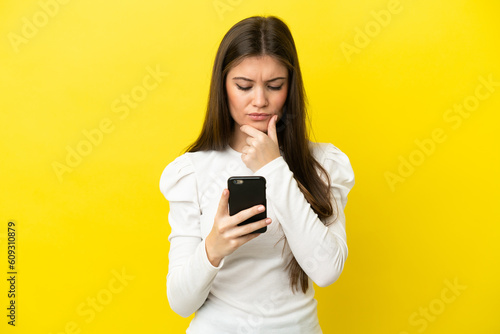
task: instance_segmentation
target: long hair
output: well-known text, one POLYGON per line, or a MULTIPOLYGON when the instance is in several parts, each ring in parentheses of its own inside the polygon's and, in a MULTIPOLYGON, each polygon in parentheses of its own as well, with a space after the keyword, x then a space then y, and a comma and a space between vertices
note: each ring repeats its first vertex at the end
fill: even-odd
MULTIPOLYGON (((233 131, 235 123, 230 114, 227 99, 225 84, 227 73, 246 57, 267 55, 273 57, 287 68, 289 81, 287 96, 280 121, 276 124, 278 141, 284 157, 301 191, 314 211, 323 222, 334 213, 331 202, 334 198, 330 191, 330 180, 325 170, 313 156, 310 150, 306 122, 307 117, 306 106, 306 97, 295 44, 290 31, 286 24, 278 18, 273 16, 264 17, 260 16, 255 16, 244 19, 233 26, 226 34, 222 40, 217 52, 213 68, 208 102, 205 119, 201 132, 197 140, 185 150, 189 152, 226 149, 233 131), (321 175, 325 176, 325 181, 321 180, 321 175)), ((308 288, 308 277, 298 263, 292 253, 290 261, 286 267, 289 273, 291 287, 293 292, 300 290, 305 293, 308 288)))

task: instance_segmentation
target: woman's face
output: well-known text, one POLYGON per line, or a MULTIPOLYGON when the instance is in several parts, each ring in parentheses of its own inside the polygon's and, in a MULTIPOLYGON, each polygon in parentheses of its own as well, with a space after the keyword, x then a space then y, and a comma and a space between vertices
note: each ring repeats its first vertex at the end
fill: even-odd
POLYGON ((278 115, 278 120, 281 119, 283 106, 286 100, 288 88, 288 72, 286 67, 270 56, 266 55, 262 56, 254 56, 246 58, 228 72, 226 80, 226 88, 230 113, 236 124, 236 130, 239 130, 239 126, 247 124, 263 132, 267 132, 267 126, 269 121, 273 115, 278 115))

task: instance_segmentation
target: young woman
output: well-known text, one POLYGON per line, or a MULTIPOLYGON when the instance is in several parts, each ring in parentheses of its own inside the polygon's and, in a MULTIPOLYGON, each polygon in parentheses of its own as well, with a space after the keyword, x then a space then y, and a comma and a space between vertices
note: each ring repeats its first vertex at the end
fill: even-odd
POLYGON ((348 252, 346 239, 344 210, 348 193, 354 184, 354 175, 348 157, 333 144, 310 142, 307 135, 305 94, 295 45, 288 27, 278 17, 258 17, 246 18, 233 26, 225 35, 219 47, 213 69, 207 110, 203 127, 198 139, 181 155, 166 167, 160 179, 160 189, 170 204, 169 222, 171 226, 167 294, 171 308, 184 318, 196 313, 186 333, 308 333, 320 333, 313 282, 322 287, 332 284, 341 274, 348 252), (230 216, 228 212, 229 192, 226 188, 229 176, 258 175, 266 178, 267 218, 247 225, 237 225, 264 210, 263 206, 255 206, 230 216), (266 233, 250 233, 267 225, 266 233))

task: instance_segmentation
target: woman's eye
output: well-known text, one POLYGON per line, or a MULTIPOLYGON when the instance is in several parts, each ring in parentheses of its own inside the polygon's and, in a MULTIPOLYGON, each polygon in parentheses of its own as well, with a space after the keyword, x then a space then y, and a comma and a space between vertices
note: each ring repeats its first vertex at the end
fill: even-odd
POLYGON ((248 91, 248 90, 252 88, 250 87, 244 87, 240 86, 237 84, 236 83, 237 88, 244 91, 248 91))
MULTIPOLYGON (((253 87, 251 86, 247 87, 243 87, 237 84, 236 85, 239 90, 247 91, 251 89, 253 87)), ((269 86, 267 87, 271 90, 275 90, 277 91, 281 89, 283 85, 279 85, 281 86, 269 86)))

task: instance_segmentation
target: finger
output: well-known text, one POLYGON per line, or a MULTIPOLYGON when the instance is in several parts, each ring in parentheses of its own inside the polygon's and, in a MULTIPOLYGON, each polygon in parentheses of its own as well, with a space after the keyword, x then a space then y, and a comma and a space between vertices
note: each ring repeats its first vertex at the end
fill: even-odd
POLYGON ((278 116, 276 115, 272 117, 268 124, 268 129, 267 134, 274 143, 278 144, 278 142, 276 130, 276 125, 278 116))
POLYGON ((255 141, 255 138, 251 136, 247 136, 246 138, 246 142, 248 146, 252 146, 254 141, 255 141))
POLYGON ((257 205, 250 208, 243 210, 232 216, 233 218, 233 224, 236 225, 243 222, 251 217, 256 215, 265 211, 265 209, 264 205, 257 205))
POLYGON ((244 125, 240 127, 240 129, 241 131, 252 137, 257 137, 263 135, 264 133, 257 129, 249 125, 244 125))
POLYGON ((247 234, 240 237, 238 239, 240 242, 240 246, 254 239, 262 234, 263 233, 249 233, 251 234, 247 234))
POLYGON ((265 219, 239 226, 235 229, 236 234, 239 236, 243 236, 247 234, 251 233, 269 225, 272 221, 271 218, 265 218, 265 219))
POLYGON ((217 213, 218 217, 223 216, 229 215, 228 202, 229 195, 229 191, 228 189, 224 189, 219 202, 217 213))
POLYGON ((247 145, 242 148, 241 153, 246 154, 252 154, 256 149, 255 147, 248 145, 247 145))

